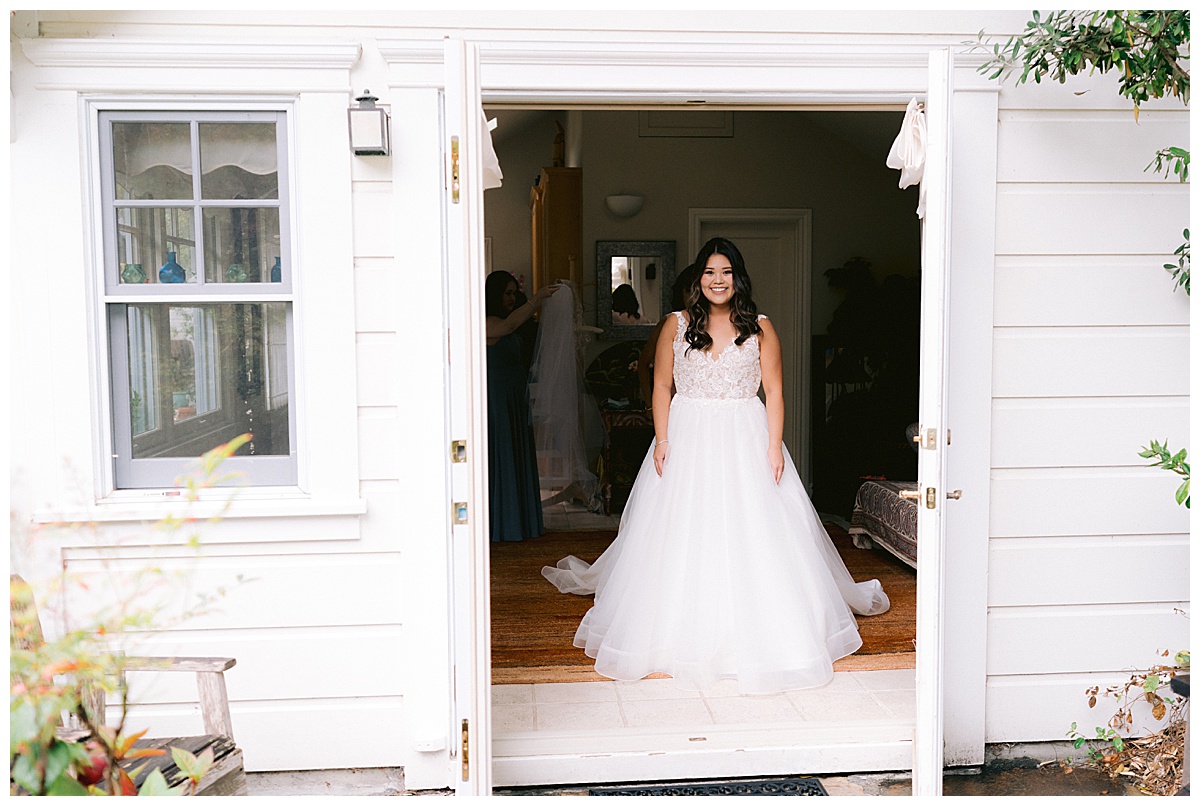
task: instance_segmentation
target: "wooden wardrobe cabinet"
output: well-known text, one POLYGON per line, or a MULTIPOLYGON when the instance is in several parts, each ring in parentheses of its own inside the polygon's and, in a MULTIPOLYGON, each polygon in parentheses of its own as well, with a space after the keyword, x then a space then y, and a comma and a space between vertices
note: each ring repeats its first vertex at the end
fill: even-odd
POLYGON ((570 280, 579 287, 584 267, 582 257, 582 167, 547 167, 542 169, 538 183, 531 188, 530 199, 532 227, 532 293, 544 286, 560 280, 570 280))

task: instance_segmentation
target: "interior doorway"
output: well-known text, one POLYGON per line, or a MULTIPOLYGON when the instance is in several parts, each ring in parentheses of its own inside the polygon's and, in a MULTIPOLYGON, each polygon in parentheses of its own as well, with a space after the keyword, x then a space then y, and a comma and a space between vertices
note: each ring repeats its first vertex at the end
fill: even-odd
MULTIPOLYGON (((751 244, 747 258, 757 297, 771 300, 772 316, 791 317, 789 363, 795 383, 787 401, 789 411, 806 413, 791 423, 789 446, 803 458, 801 474, 818 500, 811 481, 840 448, 826 436, 831 403, 867 396, 883 364, 829 340, 829 324, 872 298, 859 317, 888 306, 883 289, 894 275, 915 284, 921 259, 915 192, 900 192, 882 162, 903 115, 899 112, 728 111, 733 136, 650 139, 639 132, 641 109, 624 108, 582 110, 583 227, 580 296, 585 318, 596 315, 596 283, 603 281, 591 258, 597 240, 676 240, 678 267, 689 264, 696 243, 720 223, 727 237, 751 244), (758 251, 753 219, 714 218, 699 226, 688 211, 766 208, 809 209, 811 257, 798 273, 779 259, 769 271, 755 265, 787 240, 784 232, 758 251), (779 140, 779 129, 804 133, 803 159, 821 167, 808 185, 767 169, 754 145, 736 146, 738 131, 779 140), (669 139, 678 165, 704 165, 703 154, 739 179, 736 188, 720 176, 681 192, 675 170, 652 170, 669 139), (666 206, 651 219, 618 219, 605 211, 604 197, 642 189, 648 205, 666 206), (839 355, 856 362, 863 375, 852 385, 827 379, 824 372, 839 355), (605 161, 623 165, 642 186, 634 189, 605 174, 605 161), (871 290, 835 284, 865 266, 871 290), (849 165, 871 178, 858 183, 832 167, 849 165), (647 189, 671 188, 662 199, 647 189), (664 200, 675 195, 683 201, 672 206, 664 200), (772 188, 755 187, 769 176, 772 188), (719 160, 723 148, 736 158, 719 160)), ((562 520, 547 518, 553 534, 523 543, 492 547, 493 726, 497 784, 565 782, 569 774, 534 759, 552 738, 564 754, 604 752, 623 742, 652 754, 702 725, 711 748, 737 731, 774 726, 775 739, 803 748, 850 740, 856 715, 911 738, 911 640, 915 635, 915 573, 882 551, 861 553, 877 563, 868 574, 893 574, 889 595, 911 584, 910 637, 900 627, 886 638, 909 645, 866 662, 857 655, 842 661, 831 690, 843 732, 821 733, 836 714, 810 706, 807 720, 799 698, 783 698, 763 707, 735 705, 733 697, 678 698, 661 679, 643 681, 645 690, 610 691, 569 638, 591 600, 559 594, 536 571, 570 553, 592 561, 615 535, 615 523, 563 504, 562 520), (740 717, 720 722, 743 706, 740 717), (779 722, 781 712, 799 717, 779 722)), ((568 121, 561 110, 526 109, 487 110, 501 121, 494 137, 506 178, 504 188, 485 195, 485 227, 493 245, 492 266, 520 275, 525 262, 521 241, 531 242, 528 204, 529 182, 553 157, 554 124, 568 121)), ((835 495, 825 523, 849 557, 855 556, 847 533, 854 503, 835 495)), ((579 351, 585 371, 613 345, 595 337, 579 351)), ((844 406, 842 428, 872 417, 870 406, 844 406)), ((842 463, 862 475, 886 475, 860 463, 842 463)), ((609 774, 630 775, 636 752, 609 774)), ((876 331, 878 322, 859 320, 861 331, 876 331)), ((890 441, 903 446, 903 424, 890 441)), ((669 775, 670 766, 659 765, 654 775, 669 775)), ((914 302, 906 296, 890 301, 898 306, 914 302)), ((915 459, 908 479, 916 480, 915 459)))

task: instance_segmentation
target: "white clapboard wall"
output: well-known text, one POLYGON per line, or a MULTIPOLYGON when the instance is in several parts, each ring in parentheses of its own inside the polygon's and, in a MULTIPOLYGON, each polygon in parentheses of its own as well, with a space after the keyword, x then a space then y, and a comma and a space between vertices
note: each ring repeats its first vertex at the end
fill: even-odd
POLYGON ((986 742, 1063 739, 1073 720, 1087 730, 1106 723, 1116 705, 1110 699, 1089 710, 1083 691, 1090 685, 1120 683, 1130 670, 1160 662, 1157 650, 1187 648, 1189 563, 1188 511, 1173 502, 1177 476, 1146 468, 1136 453, 1153 439, 1168 439, 1174 450, 1189 445, 1188 299, 1163 268, 1188 222, 1188 186, 1143 171, 1157 149, 1189 142, 1188 111, 1175 101, 1146 104, 1137 123, 1130 103, 1119 97, 1112 77, 1080 77, 1063 84, 1007 86, 1000 98, 994 307, 991 516, 988 584, 986 742))

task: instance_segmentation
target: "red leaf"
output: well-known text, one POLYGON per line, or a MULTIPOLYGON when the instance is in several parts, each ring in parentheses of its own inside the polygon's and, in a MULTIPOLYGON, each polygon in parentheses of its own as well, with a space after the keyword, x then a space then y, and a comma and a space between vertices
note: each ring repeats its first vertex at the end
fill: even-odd
POLYGON ((136 796, 138 792, 137 788, 130 776, 123 770, 118 769, 118 778, 121 794, 127 796, 136 796))

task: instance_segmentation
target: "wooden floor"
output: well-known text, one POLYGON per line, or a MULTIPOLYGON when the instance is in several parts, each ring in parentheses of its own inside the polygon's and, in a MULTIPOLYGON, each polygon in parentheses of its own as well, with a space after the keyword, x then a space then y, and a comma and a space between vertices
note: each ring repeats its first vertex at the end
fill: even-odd
MULTIPOLYGON (((592 603, 592 598, 559 593, 540 573, 540 569, 572 554, 592 563, 614 539, 615 530, 552 532, 531 541, 491 544, 492 682, 496 684, 596 681, 607 679, 594 672, 593 661, 572 645, 573 634, 592 603)), ((857 618, 864 646, 854 655, 834 663, 837 671, 914 668, 916 573, 884 551, 854 549, 849 536, 837 526, 826 524, 835 543, 855 580, 879 579, 892 604, 888 612, 877 616, 857 618)))

